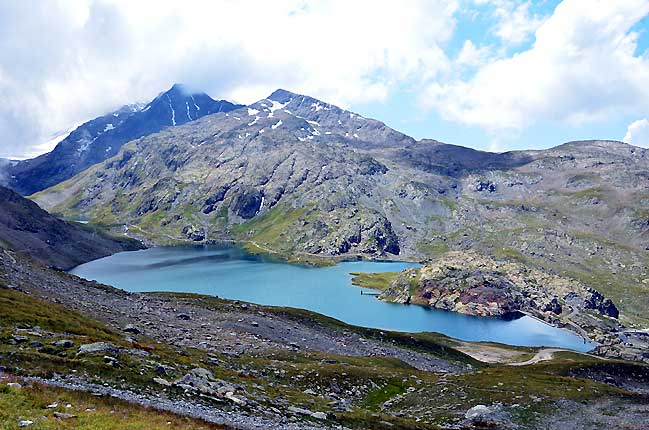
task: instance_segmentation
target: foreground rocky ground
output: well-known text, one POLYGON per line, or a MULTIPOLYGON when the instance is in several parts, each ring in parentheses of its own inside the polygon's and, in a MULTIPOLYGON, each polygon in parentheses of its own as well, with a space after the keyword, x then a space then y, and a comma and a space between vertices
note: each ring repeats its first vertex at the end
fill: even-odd
MULTIPOLYGON (((511 348, 500 345, 459 342, 436 334, 405 334, 358 328, 306 311, 260 306, 195 295, 133 294, 76 278, 50 269, 17 253, 0 252, 0 364, 7 379, 0 380, 0 399, 17 399, 15 389, 5 384, 12 380, 22 385, 26 397, 40 390, 40 384, 64 389, 53 396, 66 397, 71 390, 93 393, 100 403, 112 397, 233 428, 296 429, 364 428, 368 429, 499 428, 541 429, 596 428, 616 422, 632 429, 644 429, 649 408, 649 371, 646 366, 560 351, 544 354, 532 348, 511 348), (541 353, 544 359, 516 367, 502 362, 523 364, 541 353), (471 355, 485 359, 489 364, 474 359, 471 355)), ((52 425, 77 418, 61 419, 42 402, 41 406, 23 409, 33 415, 18 417, 35 428, 60 428, 52 425)), ((18 428, 18 418, 0 413, 5 428, 18 428)), ((196 428, 196 423, 180 423, 177 428, 196 428)))

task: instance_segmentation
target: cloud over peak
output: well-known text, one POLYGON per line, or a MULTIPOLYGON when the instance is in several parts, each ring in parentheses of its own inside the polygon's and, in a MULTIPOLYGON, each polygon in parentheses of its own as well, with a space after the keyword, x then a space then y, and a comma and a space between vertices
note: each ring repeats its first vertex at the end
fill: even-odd
POLYGON ((386 1, 316 1, 286 0, 270 2, 234 1, 196 1, 188 5, 170 1, 59 1, 39 2, 29 1, 0 3, 0 49, 0 96, 7 102, 0 106, 0 134, 6 137, 0 155, 22 155, 25 144, 41 143, 55 131, 98 115, 127 102, 149 99, 172 82, 180 81, 218 97, 246 103, 254 101, 278 87, 287 87, 344 105, 354 102, 383 100, 395 86, 408 80, 433 78, 448 62, 441 45, 453 35, 455 0, 413 1, 402 4, 386 1))

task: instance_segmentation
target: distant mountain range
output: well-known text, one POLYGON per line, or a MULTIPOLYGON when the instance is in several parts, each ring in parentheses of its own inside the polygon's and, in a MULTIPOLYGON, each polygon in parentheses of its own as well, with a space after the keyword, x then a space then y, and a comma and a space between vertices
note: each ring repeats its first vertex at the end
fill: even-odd
POLYGON ((146 105, 138 104, 127 105, 115 111, 89 121, 78 127, 57 145, 53 151, 30 160, 24 160, 4 169, 4 184, 24 195, 29 195, 65 180, 84 170, 90 166, 113 156, 118 153, 122 145, 132 140, 155 133, 166 127, 178 126, 210 114, 229 111, 241 107, 224 100, 214 100, 204 93, 193 93, 180 84, 175 84, 167 91, 159 95, 146 105))

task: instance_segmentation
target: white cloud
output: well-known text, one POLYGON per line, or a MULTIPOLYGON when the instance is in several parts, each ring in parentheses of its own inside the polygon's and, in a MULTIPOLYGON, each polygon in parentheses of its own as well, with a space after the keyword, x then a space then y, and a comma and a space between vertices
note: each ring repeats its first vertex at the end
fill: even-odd
POLYGON ((624 142, 637 146, 649 148, 649 119, 645 118, 633 122, 628 126, 626 134, 623 139, 624 142))
POLYGON ((488 46, 478 47, 470 40, 465 40, 463 45, 455 60, 455 64, 462 66, 477 66, 483 64, 488 58, 490 54, 490 50, 488 46))
POLYGON ((200 0, 187 4, 176 1, 81 0, 76 2, 23 0, 19 2, 0 2, 0 137, 0 156, 29 154, 34 146, 45 141, 56 131, 101 114, 124 103, 149 99, 175 81, 184 82, 213 96, 246 103, 263 97, 279 87, 306 93, 343 105, 359 102, 382 100, 397 86, 405 82, 419 82, 436 78, 450 63, 441 46, 453 35, 458 0, 413 1, 398 3, 387 1, 308 1, 298 0, 266 1, 200 0))
POLYGON ((638 35, 630 29, 649 12, 649 0, 595 0, 587 2, 576 0, 565 0, 536 31, 534 44, 530 49, 507 57, 493 59, 480 68, 468 80, 450 77, 448 81, 437 80, 430 83, 422 98, 423 103, 437 110, 443 117, 465 124, 478 125, 493 133, 521 130, 539 120, 559 121, 571 124, 581 124, 592 121, 603 120, 630 113, 649 112, 649 57, 636 54, 638 35))
POLYGON ((510 1, 499 1, 494 13, 498 21, 493 30, 496 35, 504 42, 509 45, 516 46, 526 41, 538 28, 545 20, 541 17, 530 13, 530 2, 520 3, 520 4, 510 1))

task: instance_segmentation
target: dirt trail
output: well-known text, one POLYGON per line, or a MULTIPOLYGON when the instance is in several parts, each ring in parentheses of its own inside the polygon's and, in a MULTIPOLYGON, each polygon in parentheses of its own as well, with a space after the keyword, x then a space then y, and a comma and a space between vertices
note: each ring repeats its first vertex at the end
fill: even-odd
POLYGON ((558 352, 568 352, 582 355, 603 360, 607 360, 606 358, 590 354, 585 353, 581 353, 574 351, 566 349, 554 348, 543 348, 538 351, 535 356, 530 359, 526 361, 520 362, 508 363, 509 365, 516 366, 532 365, 543 361, 547 361, 553 359, 554 354, 558 352))
POLYGON ((509 365, 514 366, 519 366, 530 365, 538 363, 542 361, 547 361, 552 359, 555 352, 566 351, 570 350, 551 348, 546 348, 540 350, 530 359, 526 361, 520 362, 509 363, 509 365))

